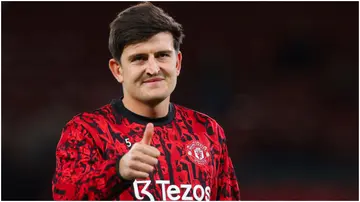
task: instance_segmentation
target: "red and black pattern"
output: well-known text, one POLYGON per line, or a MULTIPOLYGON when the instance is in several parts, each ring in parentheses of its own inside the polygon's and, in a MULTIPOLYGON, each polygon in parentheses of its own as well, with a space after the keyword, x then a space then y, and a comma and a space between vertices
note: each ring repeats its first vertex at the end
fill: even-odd
POLYGON ((64 128, 56 150, 56 171, 52 182, 53 196, 55 200, 240 200, 239 188, 232 163, 228 153, 224 132, 217 122, 204 114, 171 103, 168 116, 163 118, 151 119, 137 115, 127 110, 120 99, 91 113, 83 113, 74 117, 64 128), (147 122, 154 122, 155 132, 151 144, 159 150, 161 154, 154 172, 146 179, 141 179, 133 181, 122 181, 117 169, 119 159, 130 149, 131 145, 141 140, 147 122))

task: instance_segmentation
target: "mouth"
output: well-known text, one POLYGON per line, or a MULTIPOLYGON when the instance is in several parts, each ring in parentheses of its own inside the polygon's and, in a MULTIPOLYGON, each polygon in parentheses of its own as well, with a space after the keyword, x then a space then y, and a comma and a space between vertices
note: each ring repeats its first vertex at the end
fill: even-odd
POLYGON ((146 80, 142 83, 151 83, 158 82, 163 80, 165 79, 159 78, 154 78, 146 80))

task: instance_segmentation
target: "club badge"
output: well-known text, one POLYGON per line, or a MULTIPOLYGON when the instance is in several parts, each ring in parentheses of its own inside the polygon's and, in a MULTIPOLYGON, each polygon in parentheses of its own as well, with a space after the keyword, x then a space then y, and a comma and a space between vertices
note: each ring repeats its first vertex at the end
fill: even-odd
POLYGON ((186 152, 189 158, 195 163, 199 165, 206 165, 208 162, 210 155, 208 148, 199 142, 198 141, 194 141, 192 142, 186 146, 186 152))

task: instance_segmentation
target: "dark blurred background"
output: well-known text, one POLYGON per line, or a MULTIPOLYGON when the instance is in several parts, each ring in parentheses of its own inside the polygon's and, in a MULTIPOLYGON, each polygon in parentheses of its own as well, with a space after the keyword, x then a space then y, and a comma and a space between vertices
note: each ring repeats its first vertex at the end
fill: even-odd
MULTIPOLYGON (((183 53, 183 68, 172 101, 208 114, 216 119, 224 128, 227 135, 229 150, 239 179, 242 200, 358 200, 358 54, 358 2, 233 2, 229 3, 155 2, 183 25, 186 36, 181 49, 183 53)), ((75 115, 84 111, 91 111, 121 96, 121 87, 114 79, 108 68, 109 52, 107 48, 109 24, 119 11, 137 3, 61 2, 2 2, 1 18, 2 42, 1 52, 2 106, 2 174, 2 200, 25 200, 29 199, 52 200, 51 181, 55 166, 55 149, 63 126, 75 115)))

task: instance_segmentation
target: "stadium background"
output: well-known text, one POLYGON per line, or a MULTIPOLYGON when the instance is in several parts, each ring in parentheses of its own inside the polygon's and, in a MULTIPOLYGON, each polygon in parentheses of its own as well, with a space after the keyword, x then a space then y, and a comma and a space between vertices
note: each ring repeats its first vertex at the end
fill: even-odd
MULTIPOLYGON (((184 26, 186 37, 181 48, 184 56, 183 67, 176 90, 171 99, 175 102, 211 115, 223 126, 227 135, 229 149, 241 187, 242 200, 350 200, 358 200, 358 2, 308 2, 288 3, 284 2, 180 3, 155 2, 184 26)), ((55 149, 62 128, 68 120, 78 113, 95 109, 120 96, 121 87, 112 76, 107 65, 110 54, 107 49, 108 25, 118 12, 134 3, 99 3, 95 2, 79 3, 63 2, 59 3, 2 2, 2 62, 1 66, 2 80, 2 199, 24 200, 28 199, 51 200, 51 180, 55 166, 55 149)))

